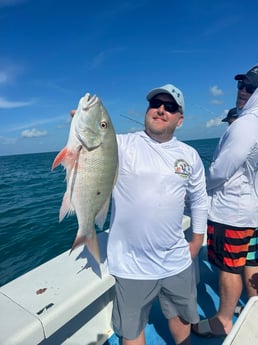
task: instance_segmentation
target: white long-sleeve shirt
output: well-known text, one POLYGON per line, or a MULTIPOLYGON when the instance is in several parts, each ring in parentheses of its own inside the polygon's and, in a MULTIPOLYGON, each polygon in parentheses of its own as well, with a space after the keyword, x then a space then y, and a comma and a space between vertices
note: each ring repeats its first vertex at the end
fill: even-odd
POLYGON ((257 172, 258 168, 258 88, 255 93, 251 96, 241 112, 240 117, 229 126, 220 140, 217 148, 214 154, 213 162, 207 175, 207 188, 209 196, 209 219, 213 221, 239 227, 258 227, 258 176, 257 172))
POLYGON ((119 169, 118 178, 112 195, 112 210, 108 248, 108 267, 110 273, 121 278, 136 279, 158 279, 177 274, 187 268, 191 263, 189 247, 182 230, 182 220, 184 209, 184 202, 186 193, 191 207, 193 232, 202 234, 206 231, 207 213, 207 199, 204 168, 198 153, 191 147, 179 141, 174 137, 171 141, 164 143, 159 143, 151 139, 144 131, 117 136, 119 152, 119 169))

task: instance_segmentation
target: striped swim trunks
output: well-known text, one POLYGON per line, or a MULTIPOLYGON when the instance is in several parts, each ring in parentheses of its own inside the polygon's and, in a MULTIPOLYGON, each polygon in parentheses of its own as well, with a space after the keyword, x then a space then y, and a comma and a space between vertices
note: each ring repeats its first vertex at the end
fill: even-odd
POLYGON ((250 240, 249 244, 249 248, 247 256, 246 266, 258 266, 258 228, 256 228, 254 232, 253 236, 250 240))
MULTIPOLYGON (((255 233, 255 228, 244 228, 231 226, 214 222, 209 220, 208 223, 208 235, 207 239, 208 255, 209 261, 221 270, 232 273, 240 274, 243 270, 247 263, 247 259, 251 261, 254 267, 254 257, 256 254, 256 246, 250 246, 250 256, 248 259, 249 249, 249 244, 255 233)), ((257 263, 258 266, 258 260, 257 263)))

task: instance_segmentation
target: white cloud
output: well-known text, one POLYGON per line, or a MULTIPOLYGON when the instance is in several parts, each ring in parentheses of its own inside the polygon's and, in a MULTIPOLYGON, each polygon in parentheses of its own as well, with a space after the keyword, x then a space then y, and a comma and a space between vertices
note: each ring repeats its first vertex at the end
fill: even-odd
POLYGON ((71 117, 67 117, 67 115, 62 115, 64 116, 59 116, 47 118, 44 118, 32 121, 24 122, 26 123, 15 124, 10 127, 5 129, 6 132, 20 131, 27 128, 36 127, 44 125, 47 125, 53 123, 62 121, 60 125, 57 125, 57 128, 64 128, 68 127, 71 121, 71 117))
POLYGON ((103 65, 106 61, 107 60, 111 57, 115 55, 117 55, 125 49, 122 47, 118 47, 116 48, 108 49, 104 51, 102 51, 95 56, 91 64, 91 69, 93 69, 97 68, 101 65, 103 65))
POLYGON ((206 122, 206 126, 207 128, 220 126, 223 123, 221 122, 222 118, 221 115, 220 117, 217 117, 206 122))
POLYGON ((8 80, 8 76, 6 72, 0 71, 0 84, 3 84, 7 82, 8 80))
POLYGON ((0 97, 0 108, 5 109, 17 108, 31 105, 32 104, 34 103, 32 101, 28 102, 11 101, 9 101, 2 97, 0 97))
MULTIPOLYGON (((0 57, 0 84, 1 86, 7 84, 15 84, 18 76, 24 73, 24 66, 21 65, 11 61, 8 59, 0 57)), ((1 6, 1 0, 0 1, 0 8, 1 6)))
POLYGON ((0 144, 7 145, 11 145, 16 143, 17 142, 17 138, 9 138, 1 136, 0 137, 0 144))
POLYGON ((28 0, 0 0, 0 7, 13 6, 19 5, 26 2, 28 0))
POLYGON ((47 131, 45 130, 41 130, 43 131, 38 130, 35 128, 31 129, 29 129, 22 131, 21 136, 22 134, 22 137, 30 138, 33 137, 38 137, 45 136, 47 135, 47 131))
POLYGON ((223 124, 221 121, 227 114, 229 110, 227 109, 225 109, 220 116, 216 116, 216 117, 206 122, 206 128, 217 127, 223 124))
POLYGON ((210 90, 211 94, 216 97, 218 96, 222 96, 223 95, 223 91, 220 89, 219 89, 217 85, 215 85, 211 87, 210 90))
POLYGON ((211 103, 215 105, 219 105, 223 104, 223 101, 217 99, 213 99, 212 101, 211 99, 211 103))

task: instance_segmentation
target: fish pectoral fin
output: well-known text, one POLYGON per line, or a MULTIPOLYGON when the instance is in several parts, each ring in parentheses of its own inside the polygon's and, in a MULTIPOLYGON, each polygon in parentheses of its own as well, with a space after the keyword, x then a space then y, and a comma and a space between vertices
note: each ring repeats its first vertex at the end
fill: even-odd
POLYGON ((70 150, 66 147, 59 152, 53 162, 51 170, 55 169, 58 165, 62 164, 65 168, 71 170, 75 165, 78 159, 79 154, 80 152, 81 146, 76 150, 70 150))
POLYGON ((64 195, 62 203, 59 214, 59 222, 60 222, 64 219, 67 214, 68 216, 76 212, 75 211, 75 210, 71 203, 70 198, 70 194, 66 191, 64 195))
POLYGON ((98 242, 96 233, 94 230, 92 237, 90 238, 86 236, 79 235, 77 234, 74 242, 71 249, 70 253, 77 247, 84 244, 86 245, 89 251, 94 258, 97 262, 98 263, 100 263, 101 259, 100 258, 100 254, 98 242))
POLYGON ((102 231, 106 218, 107 218, 107 214, 109 209, 110 199, 110 195, 105 202, 102 207, 97 214, 95 218, 95 223, 102 231))
POLYGON ((67 147, 66 147, 60 151, 55 158, 53 163, 52 166, 51 170, 53 170, 64 161, 68 151, 67 147))

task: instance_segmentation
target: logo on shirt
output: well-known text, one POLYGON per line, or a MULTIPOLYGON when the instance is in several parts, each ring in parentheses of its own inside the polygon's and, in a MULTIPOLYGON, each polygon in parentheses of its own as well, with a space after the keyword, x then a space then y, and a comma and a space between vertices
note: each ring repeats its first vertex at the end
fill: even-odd
POLYGON ((179 175, 184 178, 186 178, 190 176, 191 172, 191 168, 189 164, 189 163, 182 159, 179 159, 175 161, 174 167, 175 169, 175 173, 179 175))

